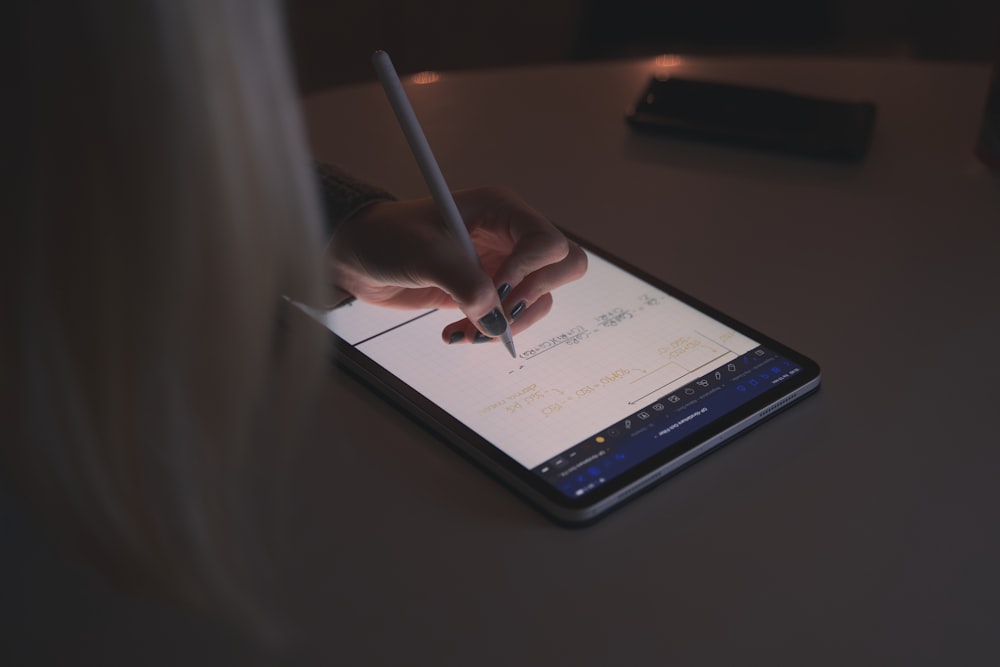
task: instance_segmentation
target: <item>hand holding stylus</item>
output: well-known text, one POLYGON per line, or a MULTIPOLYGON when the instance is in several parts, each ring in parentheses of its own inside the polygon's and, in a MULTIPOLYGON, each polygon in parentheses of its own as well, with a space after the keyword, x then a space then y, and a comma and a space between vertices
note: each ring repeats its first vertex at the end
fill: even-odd
POLYGON ((372 60, 434 199, 398 202, 384 202, 369 206, 338 227, 334 237, 331 268, 335 284, 363 300, 391 306, 416 308, 458 306, 469 318, 447 326, 441 334, 446 342, 483 342, 499 336, 514 357, 512 333, 524 329, 547 313, 552 304, 551 289, 582 276, 586 269, 586 254, 545 218, 507 189, 479 188, 450 193, 386 53, 378 51, 372 60))
POLYGON ((545 316, 553 303, 551 291, 585 274, 587 265, 586 254, 544 217, 507 188, 481 187, 453 192, 454 200, 471 234, 479 262, 469 263, 449 229, 441 224, 438 208, 432 199, 384 202, 369 206, 336 228, 331 247, 331 271, 334 283, 363 301, 399 308, 460 308, 469 318, 453 322, 442 330, 443 341, 451 343, 490 341, 473 322, 477 322, 500 303, 498 288, 506 284, 512 286, 501 302, 513 335, 521 332, 545 316))

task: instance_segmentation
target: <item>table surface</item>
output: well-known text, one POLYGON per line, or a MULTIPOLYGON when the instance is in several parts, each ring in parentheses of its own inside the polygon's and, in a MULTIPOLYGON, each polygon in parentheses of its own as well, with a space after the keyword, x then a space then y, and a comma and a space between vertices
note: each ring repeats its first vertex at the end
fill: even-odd
MULTIPOLYGON (((433 85, 406 85, 450 186, 508 185, 564 227, 818 360, 825 374, 821 391, 595 524, 579 530, 557 527, 509 490, 351 378, 332 371, 311 434, 301 504, 301 568, 311 596, 299 622, 307 643, 302 664, 568 665, 871 664, 985 664, 1000 656, 1000 441, 993 429, 1000 364, 989 348, 999 328, 1000 178, 972 156, 989 77, 987 66, 866 60, 681 58, 441 74, 433 85), (631 133, 623 115, 652 73, 664 71, 877 103, 878 119, 870 155, 860 165, 835 164, 631 133)), ((425 196, 425 187, 379 88, 366 83, 308 97, 303 106, 314 153, 404 197, 425 196)), ((90 583, 76 587, 76 595, 104 595, 102 604, 90 601, 84 630, 67 621, 62 636, 67 645, 123 641, 180 645, 161 616, 90 583)), ((66 600, 65 577, 36 578, 39 599, 66 600)), ((248 657, 228 644, 200 656, 237 656, 248 657)), ((180 624, 200 642, 207 632, 180 624)))
MULTIPOLYGON (((972 663, 1000 655, 1000 441, 993 428, 1000 364, 989 347, 1000 327, 1000 177, 977 162, 973 153, 988 81, 988 67, 902 61, 662 58, 625 62, 447 74, 431 85, 407 85, 413 104, 451 188, 490 183, 510 186, 559 224, 818 360, 825 383, 816 395, 589 528, 577 531, 556 528, 486 475, 402 418, 366 391, 350 386, 351 432, 373 447, 350 455, 359 493, 373 496, 350 526, 355 535, 342 558, 354 574, 343 581, 348 604, 338 620, 352 655, 373 654, 391 661, 432 654, 439 662, 509 664, 524 658, 536 664, 736 664, 753 657, 779 664, 972 663), (623 117, 652 73, 672 73, 877 103, 878 117, 871 153, 861 164, 848 166, 632 133, 623 117)), ((314 153, 405 197, 427 193, 379 88, 369 84, 314 95, 304 106, 314 153)))

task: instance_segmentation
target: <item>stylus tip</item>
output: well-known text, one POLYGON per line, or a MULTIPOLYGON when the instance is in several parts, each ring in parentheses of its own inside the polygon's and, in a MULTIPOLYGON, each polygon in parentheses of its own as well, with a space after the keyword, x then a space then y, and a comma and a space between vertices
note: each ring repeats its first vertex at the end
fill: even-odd
POLYGON ((500 337, 504 345, 510 354, 512 358, 517 358, 512 336, 509 325, 504 332, 500 337))

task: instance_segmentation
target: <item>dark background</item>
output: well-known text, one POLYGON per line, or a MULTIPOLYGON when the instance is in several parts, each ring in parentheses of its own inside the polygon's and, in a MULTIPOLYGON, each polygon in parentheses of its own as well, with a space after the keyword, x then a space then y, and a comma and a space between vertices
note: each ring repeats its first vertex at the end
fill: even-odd
POLYGON ((527 3, 498 0, 367 0, 351 3, 340 0, 285 0, 300 88, 305 93, 340 84, 373 79, 368 57, 378 47, 390 52, 399 72, 479 68, 573 60, 606 59, 661 54, 835 54, 851 56, 986 61, 996 57, 1000 46, 1000 0, 707 0, 654 2, 647 0, 536 0, 527 3))

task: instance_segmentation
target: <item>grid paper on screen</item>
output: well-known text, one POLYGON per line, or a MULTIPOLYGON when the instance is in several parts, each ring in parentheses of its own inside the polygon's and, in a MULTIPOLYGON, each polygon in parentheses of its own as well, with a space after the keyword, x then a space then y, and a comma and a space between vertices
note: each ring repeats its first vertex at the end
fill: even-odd
POLYGON ((518 357, 512 360, 501 343, 447 345, 441 341, 441 329, 462 316, 458 310, 414 311, 390 310, 360 303, 331 312, 326 325, 527 468, 533 468, 691 380, 755 347, 755 342, 591 253, 586 276, 555 291, 553 310, 539 322, 515 337, 518 357))

